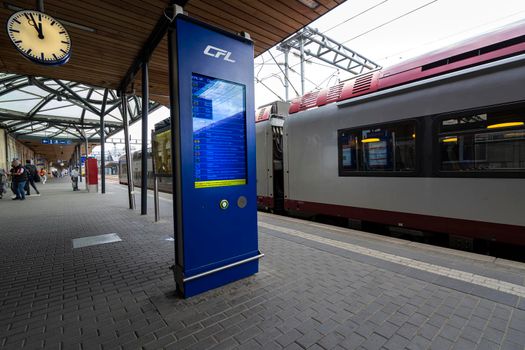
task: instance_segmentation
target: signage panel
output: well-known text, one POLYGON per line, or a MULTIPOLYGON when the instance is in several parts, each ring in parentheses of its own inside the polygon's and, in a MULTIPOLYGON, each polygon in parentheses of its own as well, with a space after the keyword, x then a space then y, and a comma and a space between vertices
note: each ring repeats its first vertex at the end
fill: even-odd
POLYGON ((50 139, 44 138, 40 140, 42 144, 52 144, 63 145, 67 145, 72 144, 72 140, 64 139, 50 139))
POLYGON ((258 251, 255 158, 255 125, 253 89, 253 44, 250 40, 201 23, 180 14, 175 20, 169 35, 170 75, 174 187, 175 245, 175 277, 178 292, 185 298, 248 276, 258 272, 258 259, 263 255, 258 251))

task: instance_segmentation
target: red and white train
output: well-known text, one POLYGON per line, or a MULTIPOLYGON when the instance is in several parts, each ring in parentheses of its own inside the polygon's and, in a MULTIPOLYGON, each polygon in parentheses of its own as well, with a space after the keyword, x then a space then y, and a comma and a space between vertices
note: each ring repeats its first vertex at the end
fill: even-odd
POLYGON ((525 246, 525 20, 487 35, 481 36, 386 69, 369 73, 324 90, 310 93, 293 101, 290 105, 275 103, 257 110, 257 186, 259 207, 268 210, 282 210, 291 214, 326 215, 346 218, 354 223, 369 222, 414 232, 438 232, 470 240, 477 239, 525 246))

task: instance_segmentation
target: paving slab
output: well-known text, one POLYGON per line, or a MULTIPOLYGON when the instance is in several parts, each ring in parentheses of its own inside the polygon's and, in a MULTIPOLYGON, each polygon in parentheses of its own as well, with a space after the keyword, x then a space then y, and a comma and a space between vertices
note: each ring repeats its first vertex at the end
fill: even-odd
MULTIPOLYGON (((155 223, 152 214, 142 217, 137 210, 127 209, 127 188, 116 184, 108 184, 108 194, 72 192, 69 180, 52 180, 38 188, 43 195, 23 201, 0 200, 0 349, 74 348, 91 349, 345 349, 357 348, 368 349, 524 349, 525 298, 520 296, 524 270, 521 264, 431 247, 360 232, 266 214, 259 214, 260 250, 265 253, 259 274, 186 300, 175 298, 173 276, 169 268, 174 262, 173 242, 165 239, 173 236, 170 195, 162 194, 160 222, 155 223), (108 233, 116 233, 122 241, 73 249, 72 239, 98 236, 108 233), (486 278, 487 285, 481 287, 479 278, 486 278)), ((140 190, 135 201, 140 203, 140 190)))

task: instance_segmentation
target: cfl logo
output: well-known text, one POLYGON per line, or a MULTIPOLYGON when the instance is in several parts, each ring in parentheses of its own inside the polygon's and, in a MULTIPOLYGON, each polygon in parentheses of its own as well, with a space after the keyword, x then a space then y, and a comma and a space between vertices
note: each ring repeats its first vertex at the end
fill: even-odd
POLYGON ((224 56, 223 60, 228 62, 235 63, 236 61, 232 59, 230 59, 230 57, 232 53, 223 49, 215 47, 209 44, 203 52, 204 54, 215 58, 219 58, 222 56, 224 56))

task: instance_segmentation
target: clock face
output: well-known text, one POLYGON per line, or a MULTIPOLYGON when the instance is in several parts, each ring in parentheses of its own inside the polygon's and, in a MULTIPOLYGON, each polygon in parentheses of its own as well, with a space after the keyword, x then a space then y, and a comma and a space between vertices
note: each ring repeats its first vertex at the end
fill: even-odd
POLYGON ((68 33, 62 24, 47 14, 31 10, 25 10, 14 13, 9 19, 7 23, 7 30, 9 37, 17 49, 23 56, 36 63, 47 65, 60 65, 67 62, 71 53, 71 41, 68 33))

